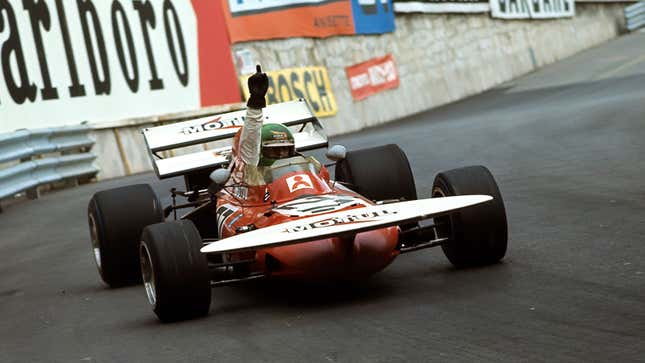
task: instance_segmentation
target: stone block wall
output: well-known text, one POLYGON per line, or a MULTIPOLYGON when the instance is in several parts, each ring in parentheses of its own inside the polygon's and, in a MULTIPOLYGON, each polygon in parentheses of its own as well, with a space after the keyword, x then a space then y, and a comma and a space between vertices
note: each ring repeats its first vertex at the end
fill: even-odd
POLYGON ((254 57, 267 70, 318 65, 327 67, 338 106, 338 115, 323 120, 331 135, 355 131, 433 108, 483 91, 617 36, 621 27, 623 4, 584 4, 578 3, 576 17, 553 20, 504 20, 491 18, 489 14, 396 14, 396 32, 390 34, 361 36, 341 36, 324 39, 299 38, 235 44, 234 50, 249 49, 254 57), (387 91, 357 102, 352 100, 344 68, 389 53, 393 54, 400 74, 400 85, 398 89, 387 91))

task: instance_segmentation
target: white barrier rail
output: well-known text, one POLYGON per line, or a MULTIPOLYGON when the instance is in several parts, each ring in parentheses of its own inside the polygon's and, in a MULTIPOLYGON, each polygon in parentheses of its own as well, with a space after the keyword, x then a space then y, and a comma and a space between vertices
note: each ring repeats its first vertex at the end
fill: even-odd
POLYGON ((94 154, 89 152, 95 141, 89 137, 90 128, 86 126, 75 126, 71 127, 51 128, 32 130, 19 130, 12 133, 0 134, 0 164, 5 163, 5 167, 0 166, 0 199, 12 196, 20 192, 27 191, 31 198, 37 198, 39 186, 61 181, 94 176, 99 170, 93 163, 96 158, 94 154))
POLYGON ((631 31, 635 30, 641 27, 645 26, 645 0, 638 3, 627 7, 626 7, 624 11, 625 15, 627 30, 631 31))

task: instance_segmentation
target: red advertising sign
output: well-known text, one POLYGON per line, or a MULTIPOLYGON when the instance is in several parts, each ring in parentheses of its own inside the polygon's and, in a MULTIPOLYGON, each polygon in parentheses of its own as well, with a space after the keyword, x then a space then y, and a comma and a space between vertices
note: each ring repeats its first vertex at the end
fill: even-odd
POLYGON ((230 53, 230 44, 224 20, 225 19, 222 7, 215 1, 191 0, 197 20, 197 29, 200 82, 200 98, 202 107, 212 105, 239 102, 240 96, 235 68, 230 53))
POLYGON ((380 92, 387 89, 397 88, 399 85, 399 78, 395 63, 391 53, 383 57, 375 58, 365 62, 351 66, 346 68, 346 71, 350 86, 352 97, 356 100, 361 100, 366 98, 373 94, 380 92))

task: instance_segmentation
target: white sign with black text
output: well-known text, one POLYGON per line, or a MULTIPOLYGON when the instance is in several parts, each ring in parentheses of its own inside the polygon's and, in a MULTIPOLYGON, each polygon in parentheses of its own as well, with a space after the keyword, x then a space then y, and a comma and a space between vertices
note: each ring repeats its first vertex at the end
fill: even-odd
POLYGON ((85 120, 100 121, 188 110, 200 107, 200 87, 196 16, 190 1, 180 0, 147 1, 143 0, 62 0, 52 1, 20 0, 0 0, 0 65, 2 69, 0 80, 0 132, 12 131, 18 128, 32 128, 62 125, 85 120))
POLYGON ((488 0, 395 0, 393 5, 395 12, 402 13, 485 13, 490 12, 490 6, 488 0))
POLYGON ((490 0, 491 13, 494 18, 511 19, 543 19, 552 18, 571 17, 575 16, 575 0, 490 0))

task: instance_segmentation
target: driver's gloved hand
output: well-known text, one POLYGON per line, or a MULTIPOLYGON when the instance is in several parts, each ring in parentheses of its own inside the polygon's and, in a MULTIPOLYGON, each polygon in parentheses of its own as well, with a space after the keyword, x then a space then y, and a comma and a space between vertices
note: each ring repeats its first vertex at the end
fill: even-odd
POLYGON ((256 68, 257 72, 251 76, 248 80, 248 86, 250 97, 247 103, 247 107, 256 109, 260 109, 266 107, 266 103, 265 96, 267 92, 269 84, 268 81, 268 76, 262 72, 260 65, 257 65, 256 68))

